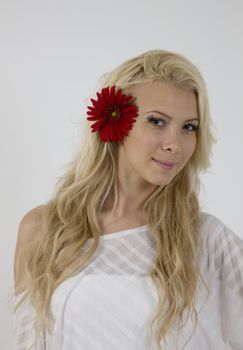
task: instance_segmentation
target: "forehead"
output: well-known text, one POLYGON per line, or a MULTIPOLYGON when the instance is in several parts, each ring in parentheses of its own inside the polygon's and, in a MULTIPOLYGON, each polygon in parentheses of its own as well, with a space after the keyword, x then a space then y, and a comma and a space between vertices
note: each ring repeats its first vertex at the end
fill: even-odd
POLYGON ((135 97, 135 103, 139 106, 139 111, 145 112, 151 110, 157 109, 168 114, 172 114, 180 112, 184 115, 194 118, 198 118, 198 110, 196 94, 192 91, 187 89, 183 89, 166 83, 158 82, 149 83, 139 84, 134 86, 129 89, 129 93, 135 97))

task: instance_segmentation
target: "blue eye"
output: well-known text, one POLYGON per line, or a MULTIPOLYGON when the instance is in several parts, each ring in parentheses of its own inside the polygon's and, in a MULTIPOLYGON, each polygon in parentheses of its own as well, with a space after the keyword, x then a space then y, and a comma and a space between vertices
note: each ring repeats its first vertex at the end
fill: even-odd
POLYGON ((159 125, 158 122, 162 122, 163 125, 165 124, 165 120, 160 118, 157 118, 151 117, 147 119, 150 121, 148 122, 156 126, 163 126, 161 125, 159 125), (156 123, 153 123, 154 122, 156 123))
POLYGON ((189 123, 185 125, 185 127, 188 131, 192 131, 193 132, 198 130, 199 126, 198 125, 194 125, 194 124, 189 123))
MULTIPOLYGON (((148 117, 149 123, 153 124, 155 126, 163 126, 167 123, 166 122, 164 119, 160 118, 149 117, 149 119, 148 117), (162 122, 162 125, 158 123, 161 122, 162 122)), ((193 123, 189 123, 184 126, 184 127, 187 131, 192 132, 196 131, 200 128, 199 127, 198 125, 191 124, 193 123)))

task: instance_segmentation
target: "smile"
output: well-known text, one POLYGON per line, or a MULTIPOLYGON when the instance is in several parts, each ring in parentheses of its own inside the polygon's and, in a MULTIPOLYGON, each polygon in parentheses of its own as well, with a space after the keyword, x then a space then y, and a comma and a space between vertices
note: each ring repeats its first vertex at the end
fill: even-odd
POLYGON ((161 168, 170 170, 171 169, 174 167, 175 167, 176 164, 171 162, 170 163, 168 162, 169 163, 165 162, 161 162, 152 158, 154 162, 158 164, 161 168))

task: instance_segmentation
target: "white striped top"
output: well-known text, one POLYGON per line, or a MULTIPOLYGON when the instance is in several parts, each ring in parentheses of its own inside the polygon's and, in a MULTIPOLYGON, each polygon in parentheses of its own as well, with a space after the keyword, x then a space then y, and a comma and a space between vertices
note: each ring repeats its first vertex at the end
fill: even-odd
MULTIPOLYGON (((43 341, 39 341, 33 349, 40 350, 157 350, 153 332, 147 327, 155 314, 158 299, 156 290, 149 274, 154 266, 155 258, 155 244, 147 225, 139 227, 100 236, 99 247, 84 270, 60 284, 54 292, 51 302, 51 310, 55 320, 53 332, 51 336, 46 332, 43 336, 43 341)), ((243 241, 218 219, 212 215, 201 212, 202 227, 201 254, 200 264, 202 275, 209 288, 209 296, 205 302, 206 292, 205 288, 199 288, 196 297, 196 307, 198 314, 198 321, 195 331, 189 340, 192 330, 192 321, 189 319, 179 334, 178 338, 179 350, 243 350, 243 241)), ((28 300, 14 315, 14 350, 27 350, 34 338, 34 333, 31 322, 34 316, 31 304, 28 300)), ((167 339, 161 341, 161 349, 166 350, 176 350, 176 327, 172 327, 167 339)), ((17 295, 15 302, 20 299, 17 295)), ((91 243, 91 238, 87 244, 91 243)))

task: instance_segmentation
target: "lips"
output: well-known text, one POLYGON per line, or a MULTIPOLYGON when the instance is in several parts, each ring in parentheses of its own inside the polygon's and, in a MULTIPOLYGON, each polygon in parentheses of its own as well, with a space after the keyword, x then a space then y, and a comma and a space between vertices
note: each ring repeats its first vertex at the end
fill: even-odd
POLYGON ((162 161, 153 158, 153 160, 163 165, 168 166, 173 166, 177 163, 174 162, 161 160, 162 161))

